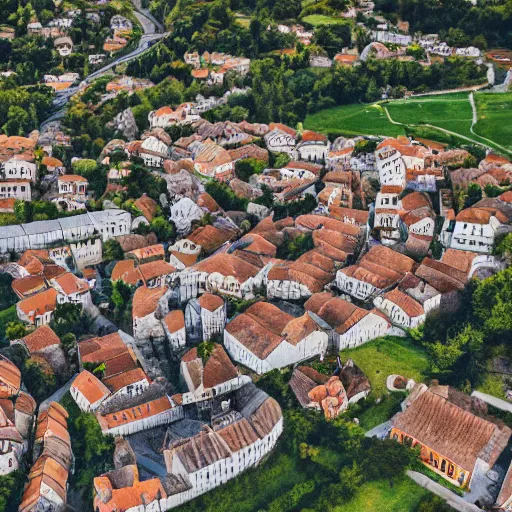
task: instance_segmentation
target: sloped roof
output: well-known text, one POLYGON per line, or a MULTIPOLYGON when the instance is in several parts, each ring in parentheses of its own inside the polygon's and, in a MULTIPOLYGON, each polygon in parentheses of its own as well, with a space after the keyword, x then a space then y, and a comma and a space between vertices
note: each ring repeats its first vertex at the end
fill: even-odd
POLYGON ((462 409, 451 403, 441 396, 429 390, 421 394, 404 412, 396 414, 392 419, 392 425, 455 463, 467 471, 473 471, 477 458, 480 458, 492 466, 507 444, 512 432, 506 425, 501 428, 497 425, 462 409))
POLYGON ((79 278, 70 272, 68 272, 58 277, 54 280, 66 295, 71 295, 75 293, 84 293, 90 290, 90 287, 87 281, 79 278))
POLYGON ((184 314, 182 310, 172 310, 164 317, 164 321, 170 333, 173 333, 185 328, 185 321, 184 314))
POLYGON ((62 344, 59 338, 51 328, 47 325, 42 325, 34 331, 23 338, 23 341, 28 350, 31 354, 38 352, 48 347, 62 344))
POLYGON ((206 309, 211 312, 213 312, 220 308, 224 306, 224 300, 219 296, 209 293, 205 293, 199 297, 198 302, 202 309, 206 309))
POLYGON ((81 359, 84 362, 100 363, 105 362, 114 357, 127 352, 128 348, 120 336, 117 332, 102 337, 94 338, 80 342, 78 346, 81 359))
POLYGON ((123 372, 109 378, 105 378, 103 382, 112 393, 115 393, 121 389, 131 384, 137 383, 145 379, 149 380, 147 376, 144 371, 140 368, 135 368, 123 372))
POLYGON ((385 294, 384 298, 390 301, 398 306, 411 318, 420 316, 425 314, 424 310, 422 305, 416 301, 411 297, 395 288, 395 289, 385 294))
POLYGON ((231 276, 235 277, 240 283, 243 283, 258 273, 260 269, 233 255, 229 254, 216 254, 203 260, 191 267, 200 272, 205 272, 209 274, 216 272, 226 277, 231 276))
POLYGON ((36 316, 40 316, 47 312, 53 311, 55 309, 57 302, 57 290, 51 288, 23 300, 19 302, 17 306, 28 316, 29 316, 31 312, 34 312, 36 316))
POLYGON ((72 387, 77 389, 86 399, 91 404, 93 404, 100 400, 105 398, 110 395, 109 389, 95 376, 86 370, 82 370, 74 380, 72 384, 72 387))
POLYGON ((335 330, 339 334, 343 334, 369 314, 369 311, 362 309, 351 303, 340 298, 334 297, 325 303, 319 310, 318 315, 321 318, 335 330))
POLYGON ((142 318, 150 314, 154 313, 158 305, 158 302, 163 295, 167 292, 168 288, 167 286, 150 289, 145 286, 137 288, 134 294, 132 304, 132 310, 133 318, 142 318))
POLYGON ((4 356, 0 354, 0 381, 4 382, 15 390, 19 390, 21 383, 21 373, 17 366, 4 356))
POLYGON ((40 275, 29 275, 29 276, 13 280, 11 285, 13 290, 20 296, 30 295, 36 292, 47 288, 44 278, 40 275))
POLYGON ((135 267, 135 262, 131 258, 126 260, 122 260, 117 262, 114 267, 111 274, 111 280, 114 281, 121 280, 127 284, 134 286, 142 279, 139 269, 135 267))
POLYGON ((175 273, 177 269, 167 262, 159 259, 151 262, 142 264, 139 266, 139 270, 144 279, 146 283, 149 281, 158 277, 165 276, 175 273))

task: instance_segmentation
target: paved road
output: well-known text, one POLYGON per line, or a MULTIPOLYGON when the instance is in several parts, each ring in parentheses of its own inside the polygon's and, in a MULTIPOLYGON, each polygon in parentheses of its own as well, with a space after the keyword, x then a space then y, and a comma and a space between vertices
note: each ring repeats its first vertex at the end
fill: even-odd
POLYGON ((57 110, 40 125, 40 131, 50 122, 60 119, 64 116, 67 104, 72 96, 92 82, 96 78, 104 74, 119 64, 135 59, 151 47, 153 43, 170 34, 164 31, 164 27, 152 16, 150 12, 140 7, 140 0, 134 0, 135 14, 143 29, 144 33, 139 42, 138 47, 128 54, 120 57, 98 70, 88 75, 79 85, 70 88, 57 95, 53 103, 57 110))
POLYGON ((477 391, 473 391, 471 395, 480 399, 492 406, 507 412, 512 412, 512 404, 506 401, 484 393, 477 391))

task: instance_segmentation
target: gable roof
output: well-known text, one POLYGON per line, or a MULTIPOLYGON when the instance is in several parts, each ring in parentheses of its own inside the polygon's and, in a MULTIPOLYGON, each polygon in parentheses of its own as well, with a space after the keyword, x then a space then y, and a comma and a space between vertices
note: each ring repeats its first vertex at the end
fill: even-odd
POLYGON ((155 312, 158 305, 158 302, 163 295, 167 292, 168 288, 167 286, 155 288, 148 288, 145 286, 137 288, 134 294, 132 304, 132 312, 133 318, 142 318, 155 312))
POLYGON ((42 325, 34 331, 23 338, 23 341, 28 350, 31 354, 38 352, 48 347, 62 344, 59 338, 51 328, 47 325, 42 325))
POLYGON ((512 432, 506 425, 502 427, 462 409, 428 389, 422 394, 403 412, 399 413, 392 418, 392 426, 402 431, 447 458, 467 471, 473 471, 478 457, 492 466, 507 444, 512 432))
POLYGON ((17 306, 26 315, 30 318, 32 313, 36 316, 41 316, 45 313, 53 311, 56 307, 57 303, 57 291, 52 288, 41 292, 23 300, 18 303, 17 306))
POLYGON ((395 288, 395 289, 391 291, 384 294, 384 298, 390 301, 395 304, 399 307, 411 318, 420 316, 425 314, 423 306, 408 295, 395 288))
POLYGON ((90 404, 94 404, 100 400, 105 398, 110 395, 109 389, 96 377, 91 373, 86 370, 79 373, 72 383, 72 387, 77 389, 86 399, 90 404))

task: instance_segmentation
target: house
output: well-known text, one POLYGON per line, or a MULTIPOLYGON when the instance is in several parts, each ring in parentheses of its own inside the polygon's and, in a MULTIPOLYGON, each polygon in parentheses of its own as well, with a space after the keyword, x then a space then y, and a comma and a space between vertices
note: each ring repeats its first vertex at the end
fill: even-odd
POLYGON ((442 229, 441 239, 446 246, 455 249, 490 254, 493 249, 496 234, 502 224, 508 223, 509 219, 499 210, 495 208, 484 208, 475 206, 462 210, 454 219, 448 218, 446 219, 442 229))
POLYGON ((48 349, 54 349, 61 346, 61 342, 59 338, 51 328, 47 325, 42 325, 20 340, 15 340, 11 342, 11 345, 16 344, 22 345, 30 356, 44 352, 48 349))
POLYGON ((66 170, 61 160, 54 157, 48 156, 44 156, 41 161, 41 165, 44 165, 49 173, 59 176, 65 174, 66 170))
POLYGON ((22 322, 35 325, 36 327, 45 324, 49 324, 52 319, 54 310, 57 304, 57 291, 53 288, 49 288, 49 289, 36 294, 17 303, 16 308, 18 317, 22 322))
POLYGON ((234 163, 228 151, 221 146, 208 139, 201 147, 194 159, 194 169, 203 176, 210 178, 214 177, 219 180, 224 181, 234 176, 234 163))
POLYGON ((144 371, 140 368, 134 368, 129 370, 123 371, 115 375, 109 377, 103 378, 103 382, 112 394, 105 399, 105 404, 120 397, 132 399, 143 393, 149 386, 150 380, 144 371))
MULTIPOLYGON (((329 151, 325 159, 325 164, 327 169, 334 170, 343 171, 347 171, 351 169, 351 160, 353 152, 354 147, 346 147, 340 150, 329 151)), ((326 184, 330 182, 326 175, 323 180, 326 184)))
POLYGON ((172 397, 166 395, 161 397, 139 405, 104 415, 97 413, 95 414, 104 435, 123 435, 132 434, 144 430, 166 424, 183 418, 183 409, 176 400, 172 397))
POLYGON ((329 216, 334 219, 339 220, 344 223, 353 225, 361 228, 365 228, 368 224, 369 212, 361 210, 330 205, 329 208, 329 216))
POLYGON ((70 390, 71 395, 80 409, 85 412, 95 412, 107 397, 110 396, 110 391, 98 378, 86 370, 82 370, 76 377, 71 385, 70 390))
POLYGON ((117 262, 112 270, 111 277, 111 281, 114 282, 119 280, 124 282, 126 284, 133 286, 137 286, 143 279, 139 269, 140 268, 135 266, 135 261, 131 259, 123 260, 117 262))
POLYGON ((159 301, 166 292, 168 288, 165 286, 154 288, 149 288, 145 286, 140 286, 135 292, 133 297, 132 306, 133 329, 134 337, 139 340, 149 339, 151 337, 155 339, 162 339, 165 335, 161 322, 155 315, 159 305, 159 301))
MULTIPOLYGON (((224 329, 226 321, 226 307, 223 299, 219 296, 208 293, 204 293, 197 300, 201 322, 202 336, 204 340, 209 340, 222 333, 224 329)), ((188 328, 188 319, 186 313, 186 324, 188 328)), ((187 304, 187 310, 191 303, 194 299, 187 304)))
POLYGON ((183 393, 183 405, 192 402, 200 402, 209 400, 237 389, 252 381, 246 376, 241 376, 238 371, 229 358, 221 344, 214 344, 213 350, 205 361, 198 354, 198 349, 194 347, 183 355, 180 365, 180 377, 188 389, 188 393, 183 393))
POLYGON ((512 432, 507 426, 498 424, 489 418, 474 414, 474 400, 448 386, 433 386, 429 388, 418 383, 409 396, 407 408, 394 416, 391 420, 390 438, 408 446, 418 447, 420 451, 420 460, 433 471, 458 487, 471 489, 472 478, 475 473, 484 474, 491 468, 507 445, 512 432))
POLYGON ((395 324, 407 328, 414 328, 421 324, 425 321, 426 315, 423 306, 410 296, 395 288, 395 289, 385 294, 374 299, 374 305, 391 320, 395 324))
POLYGON ((224 346, 233 359, 245 365, 259 374, 265 373, 276 368, 281 368, 310 358, 319 354, 322 358, 327 349, 328 336, 320 328, 318 324, 306 313, 301 317, 295 318, 269 303, 258 301, 228 323, 224 331, 224 346))
POLYGON ((88 181, 87 179, 81 176, 77 175, 62 175, 58 177, 58 191, 59 195, 65 197, 69 196, 76 200, 85 200, 87 195, 88 181))
POLYGON ((165 159, 169 158, 169 147, 165 143, 154 136, 150 136, 142 142, 139 151, 139 155, 143 160, 145 166, 150 167, 161 168, 165 159))
POLYGON ((90 293, 90 287, 87 281, 79 278, 70 272, 68 272, 60 276, 50 280, 50 284, 57 292, 57 303, 60 304, 66 303, 79 304, 83 307, 87 307, 93 304, 90 293))
POLYGON ((138 511, 143 509, 154 510, 154 507, 161 507, 157 510, 166 510, 160 506, 160 500, 167 498, 167 494, 159 478, 153 478, 148 480, 140 481, 137 465, 128 465, 114 470, 95 478, 93 482, 94 486, 94 510, 100 512, 109 512, 115 509, 117 512, 138 511))
POLYGON ((184 268, 192 265, 196 262, 198 257, 201 252, 202 248, 193 242, 187 239, 183 239, 175 242, 176 243, 168 248, 170 256, 168 261, 178 270, 183 270, 184 268))
POLYGON ((406 167, 400 152, 394 146, 384 146, 375 151, 375 158, 377 169, 379 173, 379 179, 382 186, 394 186, 404 188, 406 183, 406 167))
POLYGON ((378 234, 380 240, 383 245, 394 245, 400 242, 401 238, 401 221, 400 214, 402 210, 402 203, 400 199, 400 189, 396 186, 384 186, 376 195, 375 205, 374 229, 378 234))
POLYGON ((414 264, 414 260, 382 245, 378 245, 371 248, 360 260, 357 265, 352 265, 337 271, 336 280, 336 285, 342 292, 350 295, 355 298, 363 300, 367 300, 372 296, 380 293, 399 283, 406 273, 412 271, 414 264))
POLYGON ((320 55, 311 55, 309 62, 311 67, 328 68, 332 67, 333 63, 333 62, 328 56, 320 55))
POLYGON ((253 384, 248 384, 235 392, 234 399, 237 409, 224 414, 218 428, 213 429, 206 426, 194 436, 186 439, 179 443, 170 443, 164 452, 168 478, 176 482, 177 493, 162 501, 163 509, 172 508, 192 499, 234 478, 247 469, 255 466, 273 449, 283 429, 283 422, 281 409, 275 400, 259 392, 253 403, 243 398, 243 393, 252 394, 245 389, 253 384))
POLYGON ((272 152, 283 152, 295 156, 295 151, 297 132, 291 128, 280 123, 271 123, 269 126, 270 131, 264 136, 264 139, 268 150, 272 152))
POLYGON ((387 332, 389 325, 388 321, 373 311, 363 309, 343 299, 331 296, 327 293, 320 293, 312 296, 305 304, 306 309, 328 334, 329 345, 334 347, 337 351, 356 347, 378 337, 383 335, 387 332))
POLYGON ((329 148, 329 141, 325 135, 308 130, 304 130, 301 135, 301 141, 297 144, 296 149, 300 159, 311 162, 325 162, 329 148))
POLYGON ((187 331, 185 325, 185 317, 182 310, 170 310, 165 316, 163 320, 163 325, 165 333, 170 345, 171 351, 177 351, 186 345, 187 335, 187 331))
POLYGON ((29 155, 13 155, 1 164, 1 175, 4 180, 21 180, 23 181, 28 180, 35 183, 37 175, 37 167, 33 157, 29 155))
POLYGON ((16 279, 13 280, 11 284, 13 290, 20 299, 23 299, 29 297, 48 288, 45 280, 42 275, 28 275, 28 276, 16 279))
POLYGON ((165 260, 165 250, 163 244, 156 244, 145 247, 135 249, 126 253, 125 256, 128 259, 133 259, 137 265, 141 265, 141 264, 159 260, 165 260))
POLYGON ((256 277, 261 269, 254 265, 232 254, 223 254, 217 253, 183 270, 178 276, 180 287, 180 295, 182 301, 197 297, 203 293, 209 292, 241 298, 252 298, 254 288, 259 284, 256 277))
POLYGON ((146 287, 150 288, 163 287, 167 285, 176 271, 175 267, 163 260, 158 260, 141 264, 138 268, 146 287))
POLYGON ((0 199, 4 199, 13 198, 17 200, 30 201, 31 199, 31 188, 30 181, 26 180, 12 180, 10 181, 0 181, 0 199))
POLYGON ((17 366, 4 356, 0 354, 0 399, 3 399, 13 397, 17 395, 20 389, 21 383, 21 373, 17 366))

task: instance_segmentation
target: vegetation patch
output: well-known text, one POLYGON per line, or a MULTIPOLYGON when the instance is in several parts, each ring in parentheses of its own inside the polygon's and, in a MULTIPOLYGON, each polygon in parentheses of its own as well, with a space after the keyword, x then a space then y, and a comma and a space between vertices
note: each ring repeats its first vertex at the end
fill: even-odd
POLYGON ((346 18, 336 17, 318 14, 312 14, 302 18, 302 21, 315 27, 321 25, 343 24, 347 24, 351 23, 346 18))
POLYGON ((512 153, 512 92, 500 94, 484 93, 475 94, 475 99, 477 110, 478 120, 474 127, 474 131, 479 135, 489 139, 503 146, 512 153))
POLYGON ((406 338, 391 336, 384 336, 354 349, 341 351, 340 356, 343 361, 350 358, 364 371, 370 381, 372 388, 372 394, 376 397, 386 394, 386 378, 391 374, 400 374, 407 378, 411 378, 420 383, 427 377, 429 364, 426 351, 406 338))

